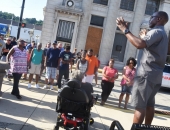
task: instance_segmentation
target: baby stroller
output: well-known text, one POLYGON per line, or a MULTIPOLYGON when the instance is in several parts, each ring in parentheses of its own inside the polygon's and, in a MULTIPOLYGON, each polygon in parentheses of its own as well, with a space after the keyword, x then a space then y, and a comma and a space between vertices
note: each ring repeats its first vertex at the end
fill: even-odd
POLYGON ((73 79, 73 80, 68 81, 68 83, 58 92, 58 96, 56 108, 56 111, 58 114, 56 125, 54 128, 54 130, 59 130, 59 127, 61 127, 67 130, 88 130, 88 126, 94 123, 94 121, 91 117, 90 111, 94 104, 97 100, 98 98, 98 94, 95 98, 90 94, 94 92, 93 91, 92 85, 88 83, 84 83, 80 84, 79 81, 73 79))

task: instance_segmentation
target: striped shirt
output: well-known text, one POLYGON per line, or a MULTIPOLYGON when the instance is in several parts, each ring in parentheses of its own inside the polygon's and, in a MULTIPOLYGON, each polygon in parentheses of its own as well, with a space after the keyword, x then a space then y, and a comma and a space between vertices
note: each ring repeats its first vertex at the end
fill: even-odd
POLYGON ((85 72, 87 68, 87 61, 83 64, 82 65, 81 60, 79 60, 79 69, 81 73, 85 73, 85 72))
POLYGON ((27 73, 27 54, 25 48, 23 51, 19 49, 17 45, 15 47, 14 45, 14 50, 15 52, 11 55, 11 59, 10 63, 11 67, 10 71, 13 73, 27 73))

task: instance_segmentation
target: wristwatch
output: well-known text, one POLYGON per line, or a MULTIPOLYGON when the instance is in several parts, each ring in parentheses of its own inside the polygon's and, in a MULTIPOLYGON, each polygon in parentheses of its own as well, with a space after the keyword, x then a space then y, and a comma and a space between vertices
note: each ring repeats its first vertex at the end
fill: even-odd
POLYGON ((124 32, 125 35, 129 33, 130 33, 129 29, 125 29, 124 32))

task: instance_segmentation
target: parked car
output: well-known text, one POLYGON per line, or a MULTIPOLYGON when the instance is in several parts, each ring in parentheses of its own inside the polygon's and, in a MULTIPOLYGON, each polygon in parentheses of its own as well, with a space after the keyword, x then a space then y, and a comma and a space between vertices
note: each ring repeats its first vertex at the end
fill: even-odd
POLYGON ((164 69, 163 72, 162 83, 162 87, 170 88, 170 64, 166 64, 164 69))

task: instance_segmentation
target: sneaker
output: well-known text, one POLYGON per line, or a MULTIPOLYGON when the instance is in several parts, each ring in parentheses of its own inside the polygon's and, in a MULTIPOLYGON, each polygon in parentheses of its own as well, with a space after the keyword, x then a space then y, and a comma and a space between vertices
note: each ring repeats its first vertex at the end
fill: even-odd
POLYGON ((47 89, 47 85, 46 84, 43 88, 43 89, 47 89))
POLYGON ((35 84, 35 88, 40 88, 38 84, 35 84))
POLYGON ((50 89, 51 90, 53 90, 53 86, 51 84, 50 89))
POLYGON ((28 87, 29 90, 31 88, 31 84, 29 82, 28 87))

